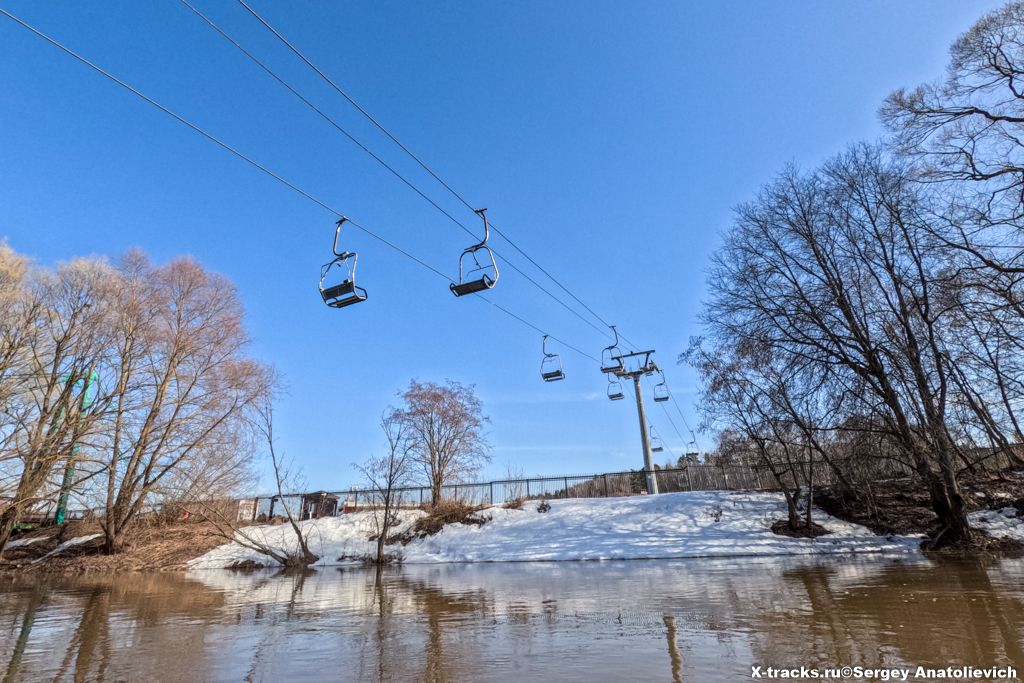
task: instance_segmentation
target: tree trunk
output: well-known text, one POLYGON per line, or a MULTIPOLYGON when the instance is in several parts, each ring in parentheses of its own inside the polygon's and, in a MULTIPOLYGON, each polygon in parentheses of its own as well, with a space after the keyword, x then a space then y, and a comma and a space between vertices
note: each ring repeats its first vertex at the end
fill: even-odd
POLYGON ((14 505, 10 505, 0 516, 0 558, 4 549, 13 531, 15 525, 18 519, 18 508, 14 505))
POLYGON ((962 496, 956 491, 951 495, 941 477, 930 472, 927 480, 932 507, 937 516, 940 526, 939 531, 931 541, 931 549, 937 549, 950 546, 966 545, 973 540, 973 534, 967 519, 966 510, 962 496))
POLYGON ((432 501, 431 503, 432 507, 436 507, 441 503, 442 487, 444 478, 442 473, 438 473, 433 479, 431 483, 431 495, 432 501))
POLYGON ((812 527, 812 520, 813 488, 813 484, 809 484, 806 496, 805 526, 809 531, 812 527))
POLYGON ((784 496, 787 504, 788 518, 788 525, 791 531, 797 531, 800 527, 800 519, 798 509, 799 489, 794 493, 783 487, 784 496))
POLYGON ((116 525, 112 525, 108 524, 104 529, 104 553, 107 555, 114 555, 119 553, 123 550, 124 544, 124 530, 116 525))

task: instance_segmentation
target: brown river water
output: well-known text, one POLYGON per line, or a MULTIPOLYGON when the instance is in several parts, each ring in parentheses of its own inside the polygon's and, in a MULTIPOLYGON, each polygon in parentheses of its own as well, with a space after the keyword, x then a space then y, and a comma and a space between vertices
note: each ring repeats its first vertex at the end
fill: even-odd
POLYGON ((750 681, 753 666, 820 667, 1014 666, 1024 679, 1024 559, 966 561, 864 557, 791 558, 404 566, 377 574, 363 569, 326 569, 304 575, 215 571, 70 577, 0 576, 0 675, 3 681, 692 681, 750 681))

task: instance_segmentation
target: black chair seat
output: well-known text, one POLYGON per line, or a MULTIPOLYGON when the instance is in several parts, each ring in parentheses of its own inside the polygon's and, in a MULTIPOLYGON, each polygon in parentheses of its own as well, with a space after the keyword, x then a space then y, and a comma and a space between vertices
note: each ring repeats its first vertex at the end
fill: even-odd
POLYGON ((481 279, 450 285, 451 291, 457 296, 461 296, 486 290, 494 287, 494 280, 485 274, 481 279))
POLYGON ((357 287, 350 281, 348 281, 339 285, 328 288, 321 291, 322 297, 324 301, 329 307, 336 308, 343 308, 366 300, 367 296, 365 288, 357 287))
POLYGON ((326 301, 347 295, 353 293, 355 288, 354 283, 350 279, 337 285, 325 288, 321 291, 323 299, 326 301))
POLYGON ((556 381, 564 379, 564 371, 559 370, 543 373, 542 374, 542 379, 545 381, 556 381))

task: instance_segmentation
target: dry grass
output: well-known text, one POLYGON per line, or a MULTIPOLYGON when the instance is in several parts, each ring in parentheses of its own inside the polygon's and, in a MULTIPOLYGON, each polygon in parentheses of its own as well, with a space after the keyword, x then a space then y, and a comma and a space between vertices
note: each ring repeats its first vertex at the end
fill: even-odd
POLYGON ((213 525, 206 522, 182 522, 158 525, 144 525, 134 530, 129 537, 123 552, 112 556, 104 554, 102 536, 72 548, 39 564, 30 563, 53 549, 64 540, 100 532, 98 523, 72 522, 56 533, 52 530, 42 530, 32 535, 46 535, 46 540, 6 551, 0 565, 0 571, 21 571, 67 573, 82 573, 128 571, 163 571, 184 569, 188 561, 226 542, 213 525))
POLYGON ((447 524, 483 525, 491 519, 477 514, 488 506, 482 505, 476 506, 454 501, 443 501, 437 505, 427 509, 427 515, 416 520, 412 530, 413 535, 420 538, 436 534, 447 524))

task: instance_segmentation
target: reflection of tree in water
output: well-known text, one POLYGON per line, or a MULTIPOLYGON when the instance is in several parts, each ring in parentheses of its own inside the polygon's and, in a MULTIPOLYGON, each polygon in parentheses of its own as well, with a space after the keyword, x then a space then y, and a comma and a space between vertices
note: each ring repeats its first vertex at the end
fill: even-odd
POLYGON ((493 627, 495 610, 492 597, 483 589, 445 592, 434 582, 408 576, 400 570, 367 573, 367 594, 373 597, 373 613, 374 663, 364 661, 370 648, 362 647, 361 677, 367 677, 371 669, 377 680, 419 680, 439 683, 474 679, 475 667, 487 665, 478 659, 480 649, 472 647, 466 631, 488 623, 493 627), (410 641, 409 619, 414 618, 426 627, 420 653, 410 641), (416 675, 408 667, 422 661, 422 670, 416 675))
POLYGON ((23 607, 14 611, 11 627, 12 632, 6 639, 14 644, 8 660, 3 683, 10 683, 16 680, 21 666, 23 656, 38 612, 45 602, 45 589, 35 585, 23 607))
POLYGON ((214 590, 177 575, 133 575, 24 583, 0 598, 0 652, 9 680, 195 680, 245 677, 280 679, 308 674, 369 681, 463 681, 502 675, 530 678, 559 665, 593 673, 634 670, 653 680, 725 680, 752 663, 773 664, 947 665, 953 663, 1023 665, 1024 601, 1018 585, 1023 563, 846 561, 804 559, 760 563, 653 564, 537 569, 388 568, 379 574, 362 571, 218 578, 214 590))
POLYGON ((802 608, 791 603, 786 610, 762 610, 753 649, 758 664, 858 665, 877 667, 903 665, 948 666, 952 664, 1024 665, 1021 646, 1024 605, 1021 599, 993 586, 988 570, 996 565, 977 560, 942 561, 938 566, 928 563, 874 565, 865 580, 852 581, 846 572, 853 568, 832 563, 807 565, 783 572, 782 577, 792 602, 805 602, 802 608))
POLYGON ((104 681, 110 661, 111 651, 109 633, 110 599, 110 589, 106 586, 94 586, 86 599, 79 624, 68 644, 65 656, 55 680, 63 679, 74 656, 75 661, 74 674, 75 683, 89 679, 88 673, 92 670, 92 662, 98 648, 100 663, 93 678, 104 681))
MULTIPOLYGON (((284 620, 288 621, 306 618, 301 609, 303 589, 307 578, 317 573, 307 567, 294 570, 287 570, 272 574, 263 575, 252 588, 254 591, 270 584, 286 591, 287 596, 283 613, 284 620)), ((244 681, 257 680, 266 660, 272 658, 278 635, 275 629, 267 627, 262 629, 262 636, 259 642, 254 644, 249 666, 244 681), (266 656, 268 651, 271 653, 269 658, 266 656)), ((253 620, 259 622, 267 617, 267 609, 263 602, 257 602, 253 607, 253 620)), ((270 625, 276 624, 278 620, 272 619, 270 625)), ((271 614, 277 614, 277 610, 272 610, 271 614)), ((282 595, 279 589, 277 597, 282 595)), ((240 613, 238 619, 242 618, 240 613)))
MULTIPOLYGON (((105 680, 124 677, 124 672, 132 672, 131 678, 158 678, 161 672, 201 672, 205 624, 212 620, 193 617, 214 617, 223 603, 223 597, 179 576, 164 574, 144 574, 70 580, 73 590, 62 590, 59 598, 44 603, 42 597, 53 589, 41 581, 27 603, 14 609, 24 627, 19 629, 22 652, 29 645, 35 650, 52 651, 65 642, 64 650, 55 654, 60 660, 40 659, 21 662, 21 653, 16 649, 8 663, 6 681, 40 678, 42 670, 51 671, 45 676, 54 680, 105 680), (175 624, 175 616, 190 616, 190 626, 186 630, 175 624), (31 628, 37 616, 46 618, 46 627, 31 628), (64 617, 74 614, 73 622, 64 617)), ((61 588, 68 588, 69 579, 63 578, 61 588)))

